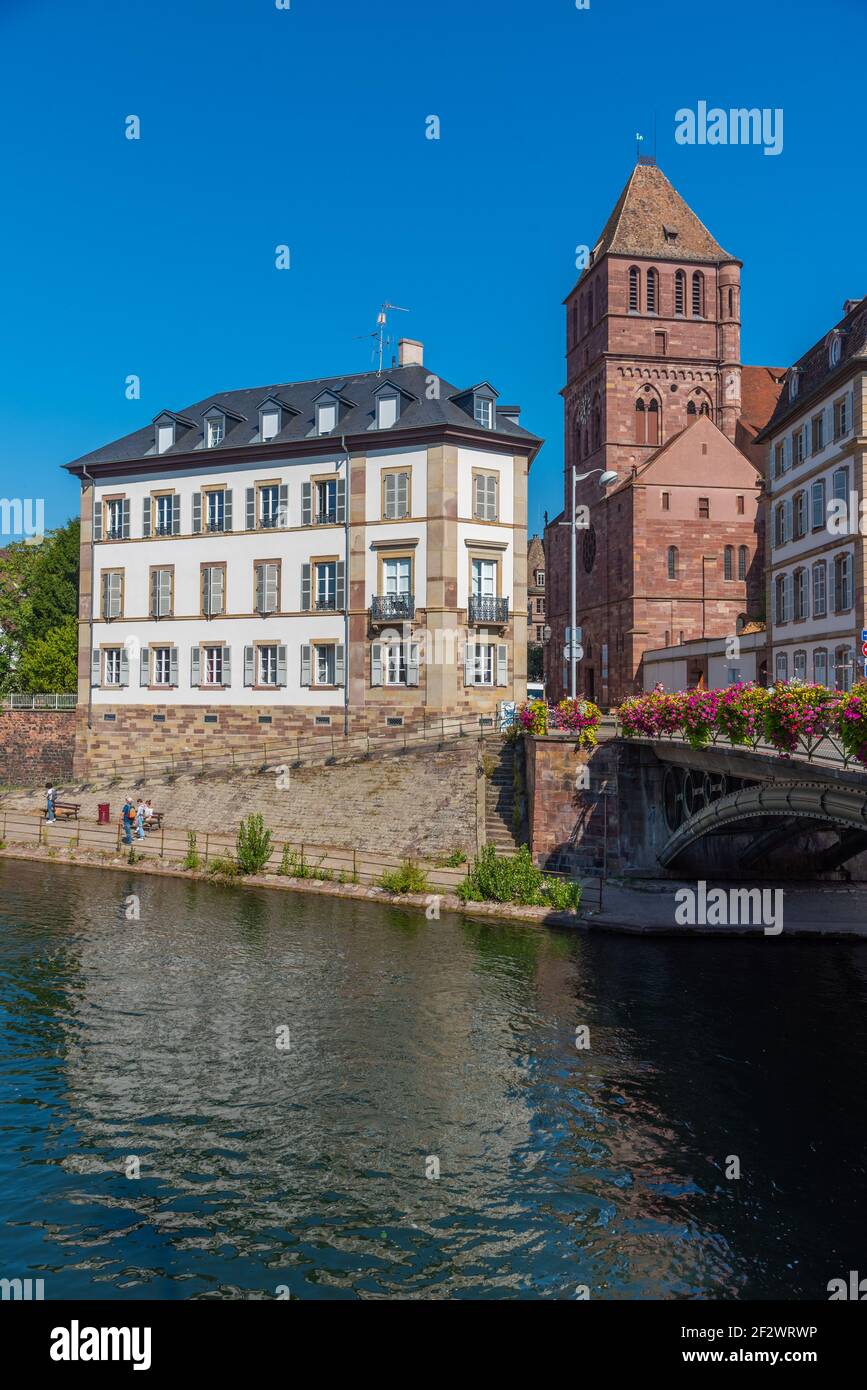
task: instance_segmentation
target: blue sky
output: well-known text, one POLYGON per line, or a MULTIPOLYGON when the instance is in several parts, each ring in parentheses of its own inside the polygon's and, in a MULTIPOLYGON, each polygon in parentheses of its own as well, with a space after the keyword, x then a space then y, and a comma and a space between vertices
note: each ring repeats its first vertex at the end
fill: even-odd
POLYGON ((145 423, 164 407, 178 409, 217 390, 368 369, 376 308, 386 299, 412 310, 392 317, 395 333, 422 339, 431 369, 461 386, 489 378, 505 402, 522 404, 522 423, 547 439, 531 477, 530 527, 560 506, 562 461, 563 298, 575 280, 574 247, 594 240, 634 164, 636 130, 650 153, 656 112, 658 162, 720 242, 743 261, 743 359, 785 366, 838 318, 843 300, 866 292, 863 82, 857 77, 867 26, 864 0, 711 6, 596 0, 579 12, 572 0, 436 0, 295 0, 283 11, 270 0, 147 0, 146 6, 97 0, 0 0, 0 118, 4 135, 4 215, 0 224, 3 371, 0 380, 0 496, 44 496, 49 526, 77 510, 77 489, 59 465, 145 423), (676 146, 674 112, 703 100, 711 105, 783 108, 784 152, 771 158, 755 147, 676 146), (274 247, 290 245, 292 269, 275 270, 274 247), (124 398, 129 374, 141 377, 141 400, 124 398), (425 117, 441 119, 441 140, 425 139, 425 117), (141 119, 141 140, 125 139, 125 119, 141 119))

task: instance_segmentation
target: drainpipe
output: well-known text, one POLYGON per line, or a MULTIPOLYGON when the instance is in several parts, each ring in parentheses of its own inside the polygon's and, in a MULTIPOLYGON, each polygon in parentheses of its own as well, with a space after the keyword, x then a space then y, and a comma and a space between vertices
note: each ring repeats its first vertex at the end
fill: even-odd
MULTIPOLYGON (((95 501, 92 499, 91 516, 90 558, 91 584, 89 607, 89 645, 87 678, 88 688, 87 727, 90 732, 92 729, 92 708, 93 704, 92 663, 94 632, 95 567, 94 516, 95 501)), ((87 471, 86 465, 82 465, 83 476, 90 482, 91 489, 95 489, 95 480, 87 471)))
POLYGON ((349 623, 350 593, 350 455, 345 442, 345 435, 341 434, 341 441, 346 471, 346 487, 344 525, 344 568, 345 572, 344 591, 345 606, 344 611, 344 736, 347 737, 349 732, 349 680, 350 658, 349 623))

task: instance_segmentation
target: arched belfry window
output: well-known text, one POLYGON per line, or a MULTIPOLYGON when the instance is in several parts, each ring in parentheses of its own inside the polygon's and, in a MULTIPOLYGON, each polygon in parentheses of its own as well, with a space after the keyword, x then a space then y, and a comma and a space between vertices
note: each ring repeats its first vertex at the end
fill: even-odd
POLYGON ((658 273, 655 268, 650 268, 647 273, 646 294, 646 309, 648 313, 653 314, 658 313, 659 307, 659 280, 658 273))
POLYGON ((660 441, 660 413, 658 401, 654 398, 646 401, 640 397, 636 402, 635 407, 636 428, 635 435, 636 442, 640 444, 658 445, 660 441))
POLYGON ((675 281, 674 285, 675 295, 675 316, 683 316, 685 312, 686 284, 686 276, 684 270, 678 270, 675 275, 675 281))
POLYGON ((635 405, 636 420, 635 427, 635 439, 637 443, 642 444, 646 442, 646 412, 643 400, 639 399, 635 405))
POLYGON ((701 272, 695 271, 692 277, 692 312, 694 317, 704 317, 704 278, 701 272))
POLYGON ((629 269, 629 296, 628 307, 631 312, 640 312, 640 270, 634 266, 629 269))
POLYGON ((686 412, 689 417, 696 417, 697 411, 695 401, 691 400, 687 402, 686 412))
POLYGON ((660 419, 659 406, 657 401, 654 399, 649 402, 647 413, 647 444, 656 445, 660 442, 660 419))

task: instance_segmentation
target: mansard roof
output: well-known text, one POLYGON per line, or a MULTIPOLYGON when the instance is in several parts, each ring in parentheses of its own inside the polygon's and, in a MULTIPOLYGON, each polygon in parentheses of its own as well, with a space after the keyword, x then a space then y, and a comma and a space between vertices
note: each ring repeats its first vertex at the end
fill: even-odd
POLYGON ((800 415, 809 407, 810 403, 850 376, 854 370, 864 370, 867 365, 867 296, 857 301, 847 301, 848 312, 795 362, 786 375, 786 381, 795 370, 799 373, 798 393, 792 400, 787 389, 781 391, 774 410, 766 426, 757 436, 757 441, 765 441, 781 427, 789 418, 800 415), (832 365, 829 350, 831 341, 835 336, 840 338, 840 356, 837 365, 832 365))

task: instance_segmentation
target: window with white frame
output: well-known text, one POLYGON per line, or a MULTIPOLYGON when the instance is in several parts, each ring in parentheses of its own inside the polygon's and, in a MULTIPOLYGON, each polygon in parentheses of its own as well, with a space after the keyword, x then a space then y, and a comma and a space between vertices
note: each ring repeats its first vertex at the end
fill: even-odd
POLYGON ((486 429, 492 429, 493 411, 493 404, 490 399, 477 395, 474 400, 474 418, 477 424, 486 429))
POLYGON ((104 529, 106 538, 113 540, 123 538, 124 503, 122 499, 111 499, 104 504, 104 529))
POLYGON ((827 583, 826 562, 822 560, 814 563, 812 569, 813 609, 814 618, 825 617, 827 612, 827 583))
POLYGON ((809 597, 808 574, 807 569, 797 569, 794 576, 794 620, 805 620, 809 615, 809 597))
POLYGON ((313 647, 315 684, 321 686, 330 686, 335 684, 335 648, 333 644, 320 644, 313 647))
POLYGON ((326 561, 315 564, 315 607, 320 610, 333 610, 336 606, 337 561, 326 561))
POLYGON ((104 648, 103 657, 103 683, 107 686, 120 686, 121 680, 122 649, 118 647, 104 648))
POLYGON ((845 396, 834 403, 834 433, 835 439, 840 439, 848 432, 849 426, 848 397, 845 396))
POLYGON ((154 527, 155 534, 161 536, 171 535, 173 530, 174 496, 170 494, 157 496, 154 500, 154 512, 155 516, 154 527))
POLYGON ((383 684, 388 685, 405 685, 407 681, 407 648, 405 642, 399 642, 382 643, 382 656, 383 684))
POLYGON ((793 436, 793 461, 794 465, 798 465, 803 462, 806 455, 806 444, 805 429, 799 428, 793 436))
POLYGON ((405 471, 388 472, 383 475, 383 513, 385 519, 398 519, 407 517, 410 512, 409 500, 410 482, 409 472, 405 471))
POLYGON ((405 557, 384 558, 382 562, 382 580, 385 594, 389 596, 408 595, 411 591, 411 578, 412 564, 411 557, 405 557))
POLYGON ((316 483, 316 521, 320 524, 336 523, 337 511, 337 479, 328 479, 316 483))
POLYGON ((774 454, 774 476, 779 477, 785 470, 785 444, 782 442, 776 446, 774 454))
POLYGON ((173 609, 173 571, 170 567, 151 570, 150 583, 150 616, 156 618, 171 616, 173 609))
POLYGON ((337 406, 335 402, 328 402, 317 405, 317 433, 321 435, 328 433, 334 429, 337 421, 337 406))
POLYGON ((821 413, 811 419, 811 431, 812 435, 811 444, 811 450, 814 455, 820 452, 824 447, 824 415, 821 413))
POLYGON ((813 678, 815 683, 824 686, 828 686, 828 653, 826 649, 822 648, 816 648, 813 654, 813 678))
POLYGON ((779 652, 776 657, 776 680, 783 682, 788 681, 788 657, 786 652, 779 652))
POLYGON ((845 611, 852 607, 853 601, 852 574, 853 570, 851 553, 844 553, 836 556, 834 560, 834 606, 835 612, 845 611))
POLYGON ((216 417, 207 420, 207 447, 214 447, 223 442, 225 432, 223 417, 216 417))
POLYGON ((806 515, 807 510, 806 503, 806 492, 802 489, 797 492, 793 500, 794 530, 794 538, 802 538, 806 533, 807 526, 806 515))
POLYGON ((258 676, 258 684, 266 686, 276 686, 278 682, 278 649, 276 644, 269 644, 258 647, 258 654, 259 667, 258 676))
POLYGON ((837 470, 833 473, 832 480, 832 488, 834 500, 848 502, 849 484, 849 477, 848 468, 843 467, 837 470))
POLYGON ((545 570, 536 570, 536 583, 537 587, 544 588, 545 582, 545 570))
POLYGON ((496 474, 490 473, 475 473, 473 477, 474 496, 473 501, 473 515, 478 519, 493 521, 498 520, 498 478, 496 474))
POLYGON ((223 532, 225 528, 225 493, 223 489, 206 492, 206 529, 210 532, 223 532))
POLYGON ((280 565, 276 562, 262 562, 255 565, 255 597, 256 611, 261 615, 273 613, 279 609, 280 603, 280 565))
POLYGON ((377 398, 377 429, 389 429, 396 423, 398 416, 398 396, 385 393, 377 398))
POLYGON ((280 414, 279 410, 269 410, 261 411, 260 422, 260 429, 261 439, 264 443, 275 437, 279 433, 280 423, 280 414))
POLYGON ((493 685, 495 668, 495 648, 493 644, 483 643, 477 643, 474 647, 474 659, 472 683, 478 685, 493 685))
POLYGON ((170 646, 160 646, 152 648, 152 684, 160 686, 168 686, 172 683, 171 658, 172 650, 170 646))
POLYGON ((102 573, 102 618, 109 621, 123 616, 123 599, 124 577, 123 571, 107 571, 102 573))
POLYGON ((223 685, 224 659, 223 654, 224 650, 222 646, 214 645, 203 648, 204 660, 204 671, 205 677, 204 684, 211 686, 223 685))
POLYGON ((220 615, 225 611, 225 583, 226 573, 224 565, 202 566, 202 613, 209 617, 220 615))
POLYGON ((477 598, 497 597, 497 564, 495 560, 480 558, 473 558, 471 567, 472 579, 472 597, 477 598))
POLYGON ((262 486, 259 490, 260 526, 264 528, 274 528, 280 525, 280 488, 278 484, 270 484, 262 486))
POLYGON ((807 657, 806 650, 796 650, 793 655, 793 679, 802 682, 806 681, 806 677, 807 657))
POLYGON ((854 673, 854 649, 846 645, 841 645, 835 651, 834 673, 835 677, 835 688, 846 693, 852 688, 854 673))

